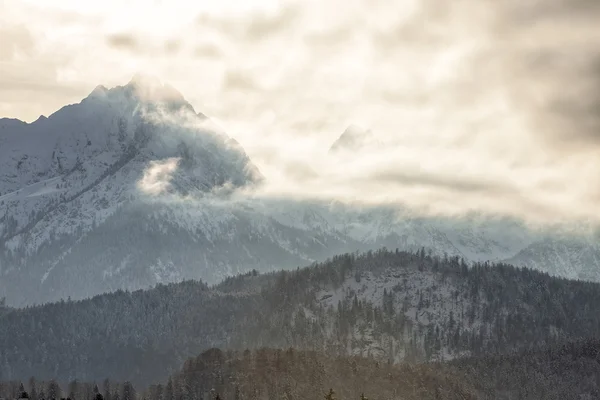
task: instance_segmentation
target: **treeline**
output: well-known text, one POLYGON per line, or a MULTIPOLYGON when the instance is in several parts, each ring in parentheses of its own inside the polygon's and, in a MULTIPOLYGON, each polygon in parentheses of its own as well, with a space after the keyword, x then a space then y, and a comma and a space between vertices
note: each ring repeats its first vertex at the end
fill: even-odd
POLYGON ((31 377, 25 384, 20 381, 16 381, 0 382, 0 398, 7 399, 50 400, 137 400, 136 390, 130 382, 119 383, 117 382, 112 382, 108 379, 103 380, 101 389, 96 383, 82 382, 77 380, 73 380, 66 384, 61 385, 56 380, 42 381, 38 381, 35 377, 31 377))
POLYGON ((463 380, 473 383, 477 389, 480 399, 508 399, 581 400, 600 399, 600 339, 593 338, 559 345, 548 346, 536 351, 528 350, 516 354, 475 357, 456 360, 446 364, 440 364, 438 368, 450 368, 463 380))
POLYGON ((470 357, 443 363, 407 364, 392 364, 365 357, 336 357, 320 352, 289 349, 262 349, 239 351, 210 349, 195 357, 188 359, 180 370, 161 383, 155 383, 136 391, 130 383, 117 384, 106 380, 101 386, 73 381, 62 388, 55 381, 38 382, 32 377, 26 386, 19 382, 0 383, 0 396, 8 399, 27 398, 35 400, 68 398, 75 400, 233 400, 249 399, 258 400, 283 399, 289 400, 320 399, 332 400, 369 399, 482 399, 567 400, 600 398, 600 340, 590 339, 559 345, 548 346, 536 351, 528 350, 509 355, 470 357))
POLYGON ((409 362, 440 361, 469 355, 502 354, 600 335, 600 284, 558 279, 539 272, 501 264, 479 264, 468 266, 458 258, 428 256, 423 250, 413 253, 383 250, 361 254, 346 254, 306 268, 263 275, 250 273, 231 278, 214 287, 192 281, 158 286, 151 290, 131 292, 120 291, 86 300, 61 302, 0 313, 0 380, 25 380, 30 376, 67 381, 76 376, 83 381, 126 380, 140 387, 164 380, 190 356, 213 347, 236 350, 266 347, 310 350, 336 357, 351 355, 371 356, 385 362, 409 362))
POLYGON ((374 360, 357 357, 332 357, 318 352, 261 348, 254 351, 222 351, 218 349, 211 349, 196 357, 188 359, 181 370, 173 375, 164 383, 154 384, 138 392, 129 382, 117 385, 105 379, 102 389, 94 384, 73 381, 63 388, 54 381, 38 382, 32 377, 27 385, 15 381, 0 384, 0 397, 11 399, 26 398, 33 400, 201 400, 279 399, 296 400, 311 398, 341 399, 378 399, 391 398, 414 399, 475 399, 474 390, 461 382, 450 372, 426 365, 416 366, 395 366, 374 360))

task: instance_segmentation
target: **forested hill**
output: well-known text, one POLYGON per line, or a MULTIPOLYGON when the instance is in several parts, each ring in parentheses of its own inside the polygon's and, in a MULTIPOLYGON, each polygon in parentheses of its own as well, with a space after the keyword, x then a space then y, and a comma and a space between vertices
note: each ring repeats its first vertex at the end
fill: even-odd
POLYGON ((474 386, 470 384, 452 368, 424 364, 416 366, 391 364, 360 357, 329 356, 319 352, 261 348, 254 351, 234 352, 211 349, 196 357, 188 359, 181 370, 168 379, 166 384, 152 385, 144 396, 149 400, 208 399, 215 398, 217 393, 222 400, 249 399, 263 400, 270 399, 321 399, 360 400, 362 395, 371 399, 438 399, 475 400, 477 391, 474 386), (325 396, 331 391, 330 397, 325 396))
POLYGON ((467 265, 456 258, 443 259, 427 256, 423 250, 415 254, 381 250, 374 253, 341 255, 327 262, 294 271, 261 275, 252 273, 228 279, 214 287, 191 281, 131 293, 121 291, 80 301, 56 303, 10 311, 0 317, 0 380, 27 379, 33 375, 40 379, 99 381, 106 377, 143 386, 163 380, 189 357, 212 347, 235 349, 266 347, 318 350, 332 356, 349 354, 371 356, 382 361, 440 361, 464 356, 507 351, 600 335, 600 285, 555 278, 535 271, 504 265, 467 265))
POLYGON ((371 399, 507 399, 541 399, 545 400, 592 399, 600 398, 600 340, 584 340, 560 345, 545 346, 542 350, 521 352, 511 355, 472 357, 451 362, 414 365, 406 364, 395 365, 359 357, 332 357, 321 353, 308 351, 261 349, 254 351, 235 352, 212 349, 196 357, 188 359, 181 370, 175 374, 164 384, 153 385, 142 395, 149 400, 209 399, 217 393, 222 400, 251 399, 316 399, 333 390, 334 396, 325 398, 344 400, 361 399, 361 395, 371 399))

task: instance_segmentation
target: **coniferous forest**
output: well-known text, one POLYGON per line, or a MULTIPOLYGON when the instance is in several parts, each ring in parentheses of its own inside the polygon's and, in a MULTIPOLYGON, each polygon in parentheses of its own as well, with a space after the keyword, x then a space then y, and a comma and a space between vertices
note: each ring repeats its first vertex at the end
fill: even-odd
POLYGON ((72 399, 103 399, 194 400, 214 398, 228 399, 323 398, 332 388, 334 398, 427 398, 576 398, 573 393, 594 398, 599 393, 598 342, 591 339, 600 335, 600 284, 562 279, 539 272, 503 264, 477 264, 469 266, 459 258, 430 256, 422 249, 415 253, 381 250, 374 252, 347 254, 297 270, 260 274, 255 271, 229 278, 214 287, 195 281, 159 286, 149 290, 132 292, 119 291, 80 301, 65 301, 20 309, 2 308, 0 315, 0 398, 18 398, 24 391, 33 400, 72 399))

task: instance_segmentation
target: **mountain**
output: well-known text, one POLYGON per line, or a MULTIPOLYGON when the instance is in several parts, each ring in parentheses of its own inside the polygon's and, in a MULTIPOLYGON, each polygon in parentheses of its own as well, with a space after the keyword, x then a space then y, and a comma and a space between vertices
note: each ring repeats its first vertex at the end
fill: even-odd
POLYGON ((358 151, 370 145, 379 144, 371 131, 362 128, 356 125, 349 125, 342 134, 331 146, 329 151, 331 155, 341 151, 351 151, 353 152, 358 151))
POLYGON ((46 118, 41 118, 31 124, 5 119, 0 121, 0 293, 12 305, 50 301, 68 297, 81 298, 112 290, 148 287, 156 283, 201 278, 214 282, 227 275, 254 268, 263 270, 309 263, 316 258, 330 256, 332 251, 346 251, 347 240, 330 233, 317 234, 292 228, 248 207, 234 207, 219 200, 216 193, 260 183, 262 177, 239 145, 202 114, 197 114, 176 90, 153 79, 137 75, 129 84, 108 90, 100 85, 80 103, 67 106, 46 118))
MULTIPOLYGON (((368 207, 352 204, 230 197, 235 188, 252 188, 265 180, 240 145, 202 113, 197 112, 176 89, 153 78, 137 75, 127 84, 110 89, 98 85, 84 100, 30 123, 8 118, 0 119, 0 297, 13 307, 70 298, 79 299, 119 289, 133 290, 189 279, 201 279, 213 285, 228 276, 254 269, 262 272, 305 265, 345 252, 362 251, 384 247, 412 251, 425 247, 434 254, 461 257, 467 262, 506 261, 573 278, 600 280, 600 266, 596 238, 540 232, 517 220, 472 214, 457 218, 423 217, 400 207, 368 207)), ((373 132, 351 125, 331 147, 332 157, 339 151, 357 152, 379 143, 373 132)))
POLYGON ((561 235, 547 236, 540 240, 533 243, 510 258, 506 262, 547 271, 555 275, 567 277, 573 279, 578 279, 598 281, 598 277, 600 266, 600 243, 596 235, 590 234, 582 234, 578 235, 561 235))
POLYGON ((560 279, 533 270, 516 268, 505 264, 477 264, 470 268, 456 257, 446 259, 419 254, 381 250, 360 255, 348 254, 302 269, 265 274, 254 272, 227 279, 212 288, 201 282, 190 281, 131 292, 119 291, 80 301, 66 301, 21 309, 8 309, 0 318, 0 380, 27 379, 32 375, 39 379, 99 381, 105 378, 131 382, 142 386, 164 380, 189 357, 212 347, 239 350, 267 347, 317 351, 332 356, 356 356, 371 357, 381 362, 441 362, 468 356, 503 354, 597 336, 600 332, 600 284, 560 279))

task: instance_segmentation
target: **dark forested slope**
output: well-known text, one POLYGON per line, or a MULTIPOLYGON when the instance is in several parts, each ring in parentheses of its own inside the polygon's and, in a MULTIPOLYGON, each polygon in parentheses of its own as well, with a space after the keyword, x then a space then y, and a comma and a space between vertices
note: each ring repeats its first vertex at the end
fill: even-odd
POLYGON ((149 400, 210 399, 218 395, 222 400, 247 399, 289 399, 319 399, 333 389, 335 399, 360 399, 361 394, 373 399, 476 399, 474 388, 461 380, 452 369, 426 365, 411 366, 405 365, 399 366, 359 357, 333 357, 315 351, 279 350, 262 348, 255 351, 234 352, 211 349, 197 357, 187 360, 181 371, 171 377, 166 384, 152 386, 145 395, 149 400))
POLYGON ((450 362, 413 365, 407 364, 394 365, 360 357, 332 357, 309 351, 260 349, 255 351, 234 352, 212 349, 194 358, 187 360, 180 372, 173 375, 166 384, 154 385, 143 395, 150 400, 208 399, 217 392, 222 400, 247 398, 256 399, 301 399, 320 398, 331 389, 335 390, 337 399, 359 399, 361 394, 373 399, 399 398, 404 399, 554 399, 559 400, 600 398, 600 340, 589 339, 558 345, 550 345, 536 351, 528 350, 509 355, 470 357, 450 362))
POLYGON ((372 356, 381 361, 441 361, 464 356, 505 352, 600 335, 600 285, 555 278, 535 271, 504 265, 477 265, 469 267, 456 258, 442 259, 425 255, 381 250, 373 253, 342 255, 327 262, 294 271, 261 275, 252 273, 229 279, 213 288, 194 281, 159 286, 148 291, 120 292, 97 296, 89 300, 61 302, 0 313, 0 380, 39 378, 65 381, 76 378, 87 381, 109 378, 144 385, 163 380, 190 356, 212 347, 239 349, 265 347, 295 348, 321 351, 331 356, 352 355, 372 356))

